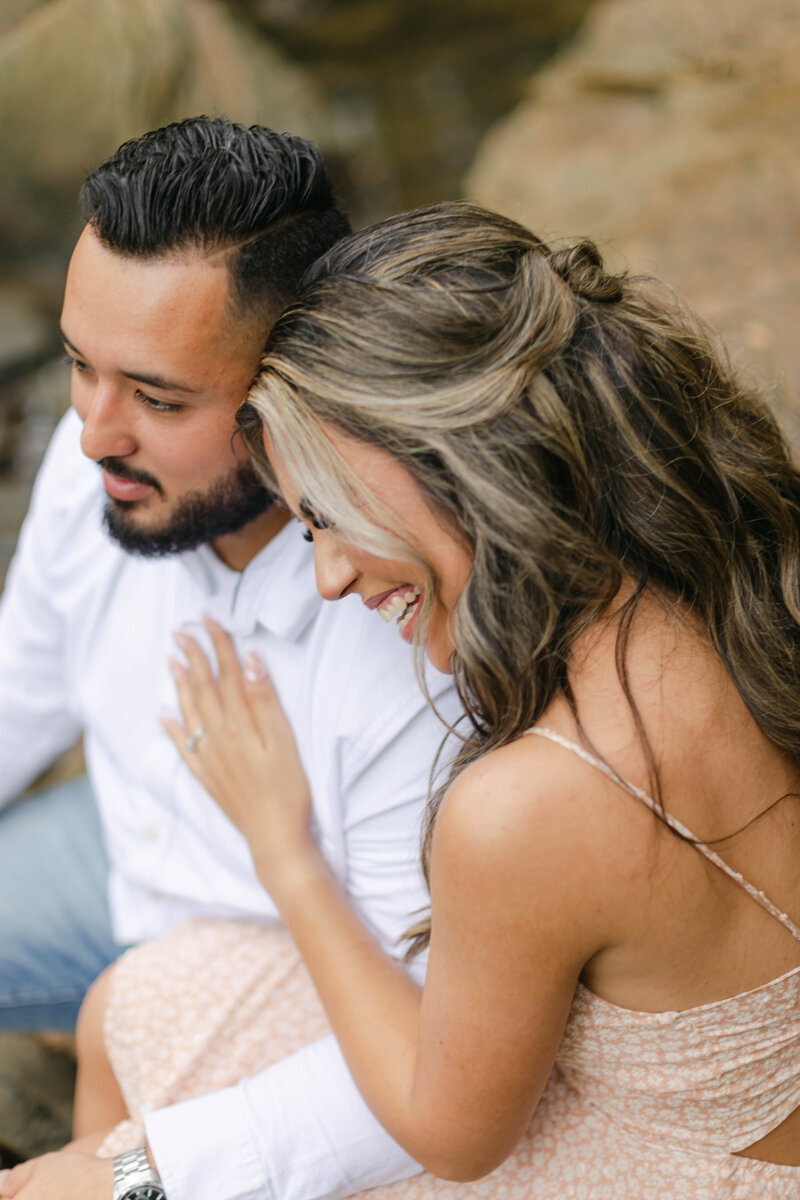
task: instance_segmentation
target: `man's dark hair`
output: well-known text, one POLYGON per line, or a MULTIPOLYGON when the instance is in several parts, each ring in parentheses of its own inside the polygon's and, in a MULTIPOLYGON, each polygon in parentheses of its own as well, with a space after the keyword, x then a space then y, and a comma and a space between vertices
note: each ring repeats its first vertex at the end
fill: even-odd
POLYGON ((277 133, 263 126, 246 127, 223 118, 196 117, 173 123, 123 144, 112 156, 89 174, 81 190, 81 213, 102 243, 114 252, 147 258, 194 247, 207 252, 231 250, 228 260, 232 299, 241 314, 272 312, 293 298, 305 270, 351 228, 334 195, 326 166, 318 146, 300 137, 277 133))

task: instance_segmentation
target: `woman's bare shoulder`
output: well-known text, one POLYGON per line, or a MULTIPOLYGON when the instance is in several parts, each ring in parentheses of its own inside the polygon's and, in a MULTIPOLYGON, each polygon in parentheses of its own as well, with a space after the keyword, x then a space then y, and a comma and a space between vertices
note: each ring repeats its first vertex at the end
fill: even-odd
POLYGON ((432 885, 439 879, 443 890, 471 888, 475 902, 512 904, 533 924, 545 919, 569 941, 576 956, 588 957, 621 934, 626 912, 643 885, 647 887, 658 823, 650 812, 598 771, 563 747, 530 733, 514 742, 490 752, 463 772, 448 792, 441 806, 434 841, 432 885))
POLYGON ((569 839, 573 846, 591 841, 605 826, 608 837, 615 837, 643 807, 599 769, 574 751, 569 743, 578 748, 578 737, 564 732, 560 741, 530 731, 514 741, 488 753, 469 766, 453 783, 443 802, 438 822, 455 826, 486 844, 531 836, 540 841, 547 835, 560 842, 569 839))

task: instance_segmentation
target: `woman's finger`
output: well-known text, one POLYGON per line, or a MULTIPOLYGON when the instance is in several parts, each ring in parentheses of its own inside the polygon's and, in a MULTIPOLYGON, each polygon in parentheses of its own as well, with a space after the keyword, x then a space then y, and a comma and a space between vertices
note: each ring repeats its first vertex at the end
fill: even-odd
POLYGON ((264 744, 268 745, 281 733, 287 721, 274 684, 264 663, 256 652, 251 651, 245 656, 243 675, 245 691, 257 730, 264 744))
POLYGON ((172 634, 175 641, 187 659, 187 669, 194 687, 216 690, 216 682, 209 659, 195 638, 179 630, 172 634))
POLYGON ((257 652, 253 651, 249 651, 244 657, 243 668, 243 675, 246 687, 259 684, 266 682, 271 682, 268 670, 257 652))
POLYGON ((194 727, 193 723, 196 719, 200 725, 206 726, 219 723, 221 715, 220 691, 209 659, 196 639, 178 630, 174 635, 175 641, 186 657, 187 663, 182 672, 173 670, 179 689, 179 697, 188 710, 184 712, 190 733, 194 727))
POLYGON ((0 1173, 0 1197, 14 1197, 32 1178, 35 1159, 21 1164, 5 1172, 0 1173))
POLYGON ((218 686, 223 705, 229 717, 240 719, 246 706, 246 697, 243 673, 235 647, 229 634, 215 621, 207 615, 203 615, 204 624, 212 640, 216 654, 219 669, 218 686))
POLYGON ((175 658, 169 658, 169 665, 175 684, 179 704, 187 736, 210 721, 209 713, 202 714, 193 683, 189 672, 185 665, 175 658))
POLYGON ((178 753, 194 775, 203 786, 207 787, 208 781, 202 754, 202 744, 207 736, 206 730, 200 726, 194 728, 191 734, 187 733, 187 729, 171 716, 163 715, 158 718, 162 726, 172 741, 178 753))

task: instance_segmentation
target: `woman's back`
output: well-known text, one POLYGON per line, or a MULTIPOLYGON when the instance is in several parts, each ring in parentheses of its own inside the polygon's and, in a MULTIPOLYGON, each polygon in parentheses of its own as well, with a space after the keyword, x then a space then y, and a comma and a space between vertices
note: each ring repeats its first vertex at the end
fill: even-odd
MULTIPOLYGON (((592 630, 576 648, 572 682, 584 738, 563 699, 552 705, 531 737, 516 749, 527 773, 556 771, 574 808, 593 826, 589 849, 606 863, 607 893, 600 887, 591 902, 607 907, 608 943, 586 963, 559 1060, 586 1080, 602 1080, 634 1123, 651 1119, 641 1093, 636 1105, 602 1052, 610 1026, 615 1027, 614 1051, 626 1073, 647 1071, 649 1063, 668 1062, 672 1037, 671 1089, 682 1097, 688 1127, 704 1145, 690 1098, 704 1076, 691 1045, 707 1048, 706 1073, 724 1080, 719 1096, 730 1096, 739 1124, 721 1102, 710 1110, 737 1152, 760 1141, 753 1154, 773 1161, 800 1164, 800 1116, 790 1116, 800 1093, 800 972, 783 979, 800 965, 800 930, 800 886, 796 869, 800 848, 796 767, 765 739, 706 639, 649 597, 638 612, 628 646, 628 680, 656 760, 663 806, 737 874, 763 892, 788 918, 782 923, 687 840, 682 840, 627 789, 652 789, 640 738, 614 666, 616 620, 592 630), (755 1081, 773 1069, 779 1030, 786 1041, 779 1054, 790 1057, 789 1080, 759 1108, 755 1081), (708 1030, 716 1030, 724 1048, 712 1046, 708 1030), (796 1017, 794 1024, 782 1022, 787 1004, 796 1017), (771 1019, 761 1028, 752 1006, 771 1019), (730 1086, 737 1070, 743 1076, 741 1089, 730 1086), (678 1011, 678 1026, 664 1023, 678 1011), (684 1064, 675 1048, 685 1044, 684 1064), (783 1127, 763 1137, 778 1120, 783 1127), (620 781, 607 776, 609 765, 620 781)), ((654 1101, 666 1084, 654 1065, 654 1101)), ((774 1080, 762 1078, 767 1093, 774 1080)))
MULTIPOLYGON (((627 668, 632 695, 655 758, 663 808, 800 924, 800 878, 795 867, 800 858, 800 772, 794 762, 765 738, 706 638, 675 610, 676 615, 653 596, 640 605, 628 645, 627 668)), ((630 951, 610 950, 588 964, 583 981, 615 1004, 654 1011, 707 1003, 763 983, 800 963, 800 947, 786 930, 686 841, 679 838, 613 781, 600 779, 596 769, 553 747, 547 752, 561 756, 564 771, 580 772, 592 791, 584 803, 625 806, 626 836, 622 852, 640 855, 642 873, 631 877, 646 887, 637 898, 641 912, 631 916, 630 951), (644 941, 635 933, 641 922, 644 941)), ((556 700, 538 722, 594 750, 618 775, 649 793, 654 791, 642 742, 615 668, 617 622, 613 617, 592 629, 576 647, 570 677, 586 744, 564 699, 556 700)), ((616 823, 607 832, 616 837, 616 823)))

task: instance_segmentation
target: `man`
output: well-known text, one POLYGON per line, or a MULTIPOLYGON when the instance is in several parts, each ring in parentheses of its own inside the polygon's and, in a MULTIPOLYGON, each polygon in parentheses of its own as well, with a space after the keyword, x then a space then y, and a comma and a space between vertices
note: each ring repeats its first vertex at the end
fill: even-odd
MULTIPOLYGON (((72 373, 72 409, 57 431, 39 477, 0 611, 0 799, 8 803, 82 732, 90 777, 13 805, 0 820, 0 1024, 6 1028, 71 1028, 85 989, 125 945, 153 938, 190 916, 277 920, 276 909, 257 881, 247 845, 188 772, 157 721, 159 711, 176 709, 168 661, 175 628, 200 633, 201 612, 210 612, 234 635, 241 656, 253 648, 266 661, 292 723, 311 786, 320 845, 367 921, 392 952, 412 910, 426 903, 415 862, 419 816, 441 727, 425 708, 402 640, 358 605, 322 605, 314 586, 312 553, 287 513, 259 483, 236 433, 235 415, 256 369, 266 333, 308 265, 348 230, 317 149, 301 139, 198 117, 129 142, 88 178, 81 196, 86 225, 70 261, 61 329, 72 373)), ((237 1087, 153 1113, 146 1122, 149 1151, 169 1200, 254 1200, 344 1195, 418 1170, 380 1128, 360 1101, 333 1039, 326 1039, 237 1087)), ((40 1161, 18 1194, 24 1200, 111 1200, 112 1163, 66 1152, 40 1161)), ((434 676, 429 685, 447 701, 446 681, 434 676)))

